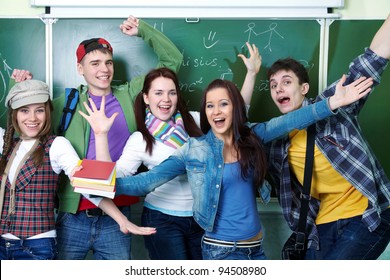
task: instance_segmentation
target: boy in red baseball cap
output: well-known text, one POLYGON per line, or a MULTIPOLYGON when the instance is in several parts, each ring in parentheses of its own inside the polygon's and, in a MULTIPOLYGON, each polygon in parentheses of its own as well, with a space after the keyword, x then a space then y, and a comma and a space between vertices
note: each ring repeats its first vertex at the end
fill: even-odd
POLYGON ((113 52, 113 49, 109 42, 102 38, 93 38, 91 39, 85 40, 81 42, 76 51, 77 63, 81 62, 85 55, 92 51, 100 49, 101 51, 106 52, 110 52, 112 56, 113 52))
MULTIPOLYGON (((79 96, 79 102, 74 110, 86 112, 83 103, 92 99, 99 109, 103 95, 105 98, 105 114, 110 117, 115 111, 119 113, 110 131, 109 137, 111 158, 114 162, 120 157, 126 141, 132 132, 136 130, 136 126, 133 109, 133 101, 142 88, 144 77, 136 77, 121 86, 111 86, 114 74, 113 49, 110 43, 102 38, 93 38, 81 42, 76 51, 78 73, 83 76, 87 85, 78 86, 79 96)), ((84 259, 91 249, 95 259, 131 259, 131 234, 124 235, 114 220, 88 200, 79 194, 74 192, 69 181, 66 177, 64 183, 59 186, 59 212, 57 224, 59 259, 84 259)), ((120 26, 121 31, 124 35, 141 37, 155 52, 159 60, 157 67, 165 66, 177 72, 182 62, 182 54, 166 36, 145 22, 130 15, 120 26)), ((95 140, 93 132, 87 122, 79 114, 75 113, 64 135, 72 144, 80 158, 95 159, 95 140)), ((130 219, 130 205, 139 202, 138 197, 118 196, 113 200, 123 214, 130 219)), ((58 100, 54 100, 55 115, 54 124, 59 124, 64 106, 65 98, 63 94, 58 100)))

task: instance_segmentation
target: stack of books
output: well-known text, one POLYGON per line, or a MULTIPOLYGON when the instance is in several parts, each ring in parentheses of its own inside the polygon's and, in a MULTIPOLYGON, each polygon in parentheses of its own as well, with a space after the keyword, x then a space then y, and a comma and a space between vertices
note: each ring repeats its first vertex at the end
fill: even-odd
POLYGON ((76 172, 75 173, 72 178, 72 182, 71 182, 75 192, 89 194, 97 196, 101 196, 110 198, 114 198, 115 194, 115 185, 116 173, 115 162, 111 162, 95 160, 84 159, 79 162, 79 167, 81 164, 82 169, 76 172))

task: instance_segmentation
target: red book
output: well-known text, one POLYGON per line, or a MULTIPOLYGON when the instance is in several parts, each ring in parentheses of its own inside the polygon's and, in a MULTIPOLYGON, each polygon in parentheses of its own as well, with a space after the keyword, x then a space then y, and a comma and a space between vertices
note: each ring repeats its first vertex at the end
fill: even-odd
POLYGON ((73 178, 73 185, 77 185, 77 182, 91 183, 105 185, 111 185, 115 184, 115 167, 116 163, 114 162, 103 161, 95 160, 84 159, 78 163, 84 168, 74 173, 73 178))
POLYGON ((112 198, 114 198, 115 194, 115 183, 116 175, 115 162, 111 162, 94 160, 82 159, 84 160, 80 160, 78 165, 83 167, 82 169, 76 172, 72 178, 72 186, 74 187, 74 191, 80 193, 84 193, 112 198))

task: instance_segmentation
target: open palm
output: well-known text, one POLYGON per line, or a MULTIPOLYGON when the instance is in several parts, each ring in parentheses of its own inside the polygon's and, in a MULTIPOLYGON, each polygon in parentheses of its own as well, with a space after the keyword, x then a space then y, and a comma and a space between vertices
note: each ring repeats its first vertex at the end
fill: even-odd
POLYGON ((105 96, 103 96, 101 105, 100 110, 98 109, 92 99, 89 99, 90 106, 85 102, 84 101, 84 106, 89 114, 85 114, 84 112, 80 111, 79 112, 88 122, 93 130, 95 134, 107 134, 111 127, 114 121, 118 114, 118 112, 114 113, 111 117, 108 118, 105 113, 105 96))

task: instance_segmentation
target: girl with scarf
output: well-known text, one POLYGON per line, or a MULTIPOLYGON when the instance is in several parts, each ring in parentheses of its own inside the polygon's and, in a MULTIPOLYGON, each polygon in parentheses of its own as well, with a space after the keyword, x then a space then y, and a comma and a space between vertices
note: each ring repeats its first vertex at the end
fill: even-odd
MULTIPOLYGON (((199 112, 189 112, 186 107, 182 96, 179 91, 179 84, 176 74, 168 68, 159 68, 151 71, 146 75, 142 91, 135 100, 135 113, 138 131, 130 135, 121 157, 117 162, 117 177, 122 177, 134 175, 142 164, 150 169, 159 164, 172 154, 192 137, 196 137, 202 135, 199 125, 199 112)), ((160 260, 175 259, 179 260, 196 259, 202 259, 201 246, 201 239, 204 232, 194 219, 192 211, 193 199, 189 183, 185 175, 181 175, 164 184, 157 190, 146 195, 142 216, 142 226, 157 228, 156 234, 144 237, 146 247, 149 253, 149 257, 154 260, 160 260)), ((242 91, 245 101, 249 105, 255 81, 256 75, 260 69, 261 59, 256 46, 247 44, 250 55, 249 59, 240 53, 239 55, 247 67, 247 74, 242 91)), ((106 131, 100 131, 98 127, 91 122, 91 118, 82 114, 90 122, 96 136, 96 147, 107 144, 106 131), (106 143, 101 145, 99 141, 103 138, 106 143)), ((97 159, 107 159, 109 155, 101 153, 106 150, 101 148, 96 151, 97 159)), ((92 109, 96 111, 93 104, 91 102, 92 109)), ((99 121, 99 126, 104 122, 99 121)))

